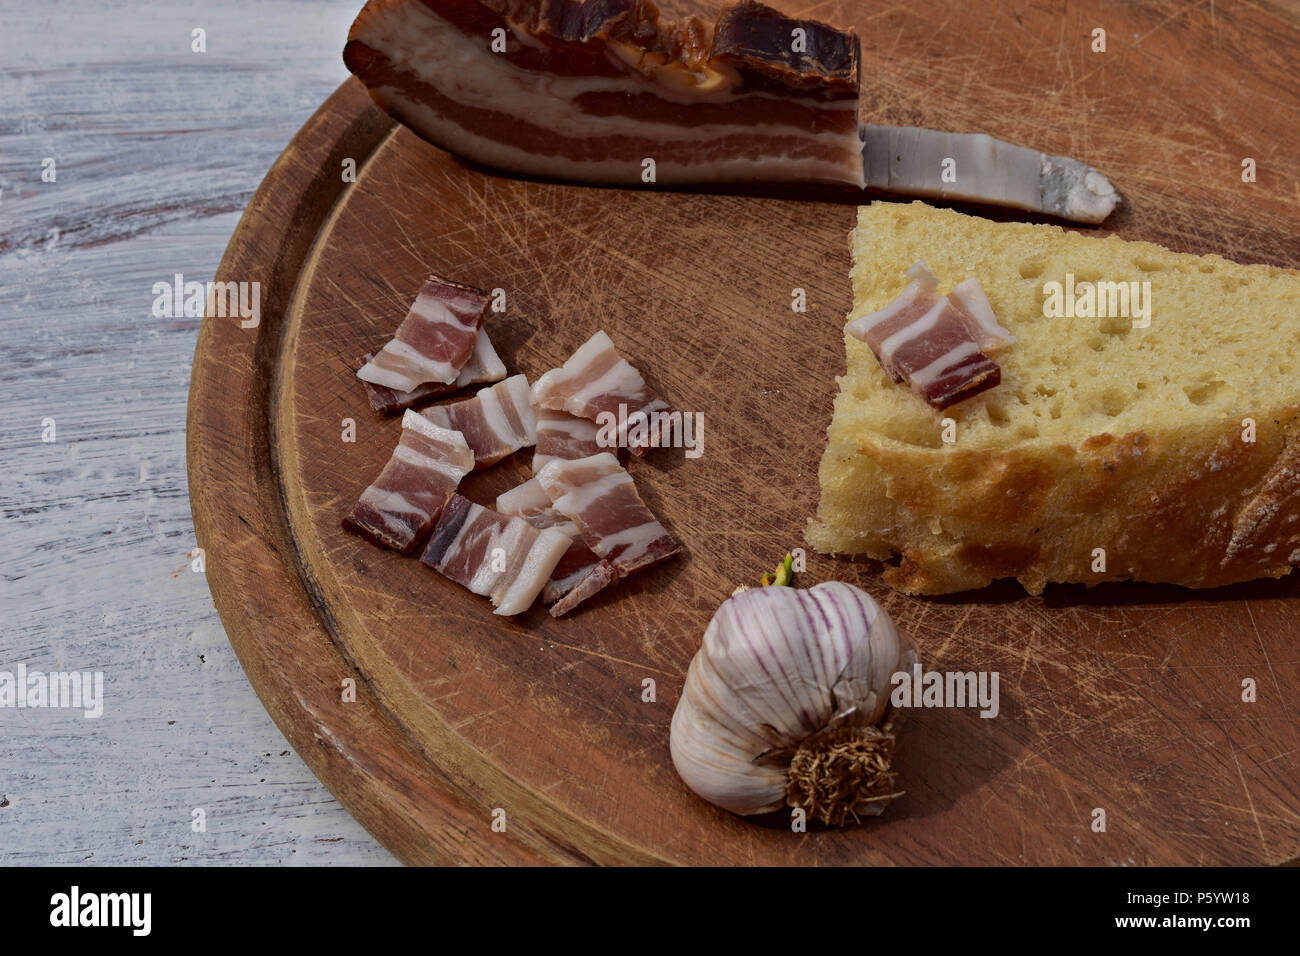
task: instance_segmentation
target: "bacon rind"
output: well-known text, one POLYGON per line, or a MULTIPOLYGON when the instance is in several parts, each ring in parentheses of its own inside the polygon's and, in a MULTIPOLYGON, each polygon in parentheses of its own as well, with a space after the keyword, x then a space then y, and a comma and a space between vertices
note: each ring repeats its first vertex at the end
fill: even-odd
POLYGON ((744 2, 722 11, 715 29, 695 16, 677 24, 661 20, 653 3, 636 0, 371 0, 358 16, 343 52, 346 66, 363 81, 378 104, 429 141, 481 163, 535 175, 641 185, 644 157, 656 158, 656 183, 678 183, 744 180, 836 182, 864 186, 862 145, 857 126, 860 47, 857 35, 810 20, 792 20, 758 3, 744 2), (528 83, 540 75, 563 81, 593 80, 587 87, 547 87, 547 97, 528 101, 528 83), (426 52, 458 45, 470 44, 490 55, 476 58, 466 46, 453 68, 445 69, 426 52), (807 52, 794 53, 791 30, 804 29, 807 52), (489 51, 493 30, 505 30, 506 50, 489 51), (467 95, 465 86, 498 91, 495 96, 467 95), (642 126, 600 122, 601 117, 640 121, 642 126), (706 123, 711 127, 701 135, 676 135, 706 123), (683 103, 700 105, 688 118, 676 108, 683 103), (764 108, 777 101, 783 109, 764 108))
POLYGON ((1001 368, 983 353, 976 353, 969 362, 952 368, 946 375, 933 384, 922 389, 922 397, 939 411, 996 386, 1001 382, 1001 368))
POLYGON ((619 573, 609 561, 600 560, 586 568, 576 580, 559 582, 553 590, 550 582, 543 593, 543 602, 550 604, 551 617, 558 618, 570 612, 582 603, 619 579, 619 573))
POLYGON ((374 482, 364 490, 353 510, 341 521, 345 529, 402 554, 410 554, 416 549, 454 494, 461 478, 474 468, 472 452, 459 433, 440 428, 408 410, 403 420, 402 436, 389 461, 374 482))
POLYGON ((749 0, 745 0, 720 12, 715 31, 711 57, 714 63, 724 61, 743 71, 752 71, 784 85, 830 89, 857 94, 859 79, 860 43, 853 30, 841 31, 820 22, 791 18, 774 9, 749 0), (795 28, 804 30, 805 52, 796 53, 791 43, 795 28))

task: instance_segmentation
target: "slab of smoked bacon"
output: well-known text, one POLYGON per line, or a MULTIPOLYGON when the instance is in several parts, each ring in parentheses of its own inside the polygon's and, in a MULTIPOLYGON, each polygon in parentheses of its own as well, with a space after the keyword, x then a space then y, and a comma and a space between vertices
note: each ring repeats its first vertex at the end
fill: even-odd
POLYGON ((354 21, 343 57, 380 106, 432 143, 486 165, 535 175, 594 182, 641 184, 647 159, 654 159, 655 183, 694 183, 748 180, 865 183, 858 125, 859 43, 857 36, 814 21, 796 20, 750 0, 724 8, 713 26, 694 16, 678 22, 663 21, 649 0, 370 0, 354 21))

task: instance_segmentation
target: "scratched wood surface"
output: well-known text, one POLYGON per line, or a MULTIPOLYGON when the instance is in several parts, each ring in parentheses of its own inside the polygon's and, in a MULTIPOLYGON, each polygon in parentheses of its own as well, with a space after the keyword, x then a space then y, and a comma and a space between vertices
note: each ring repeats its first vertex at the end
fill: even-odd
POLYGON ((327 792, 268 716, 227 641, 203 574, 191 572, 187 554, 195 545, 185 475, 184 418, 198 316, 154 317, 152 285, 181 273, 192 280, 210 280, 242 210, 272 162, 306 119, 346 75, 338 54, 356 0, 242 0, 189 4, 0 0, 0 457, 0 671, 86 669, 105 674, 104 716, 87 720, 78 711, 0 709, 0 864, 384 864, 394 860, 327 792), (207 53, 191 52, 191 30, 207 29, 207 53), (41 443, 42 418, 56 421, 56 442, 41 443), (40 179, 44 157, 56 159, 55 182, 40 179), (206 833, 191 828, 195 808, 206 809, 206 833))
MULTIPOLYGON (((200 542, 220 558, 210 580, 230 636, 273 715, 329 786, 402 860, 739 863, 1285 863, 1300 854, 1295 598, 1300 579, 1197 592, 1152 586, 1054 587, 1035 599, 1008 585, 940 599, 908 599, 880 585, 877 567, 811 556, 805 583, 840 577, 870 590, 915 639, 929 669, 1000 672, 1001 712, 992 720, 963 709, 911 713, 896 762, 906 793, 884 817, 852 830, 795 835, 775 821, 742 821, 695 799, 676 778, 667 754, 667 728, 685 670, 716 604, 794 545, 816 504, 816 472, 842 357, 852 205, 764 195, 602 190, 504 177, 465 165, 386 122, 353 83, 331 97, 273 169, 228 249, 220 277, 267 284, 260 328, 209 318, 200 337, 190 410, 191 476, 200 542), (647 501, 685 546, 681 559, 623 584, 561 622, 538 610, 503 622, 480 600, 418 565, 342 533, 337 522, 391 453, 399 424, 371 416, 352 373, 356 357, 389 336, 427 270, 508 292, 509 311, 488 321, 507 366, 535 378, 602 326, 678 407, 707 415, 703 458, 662 450, 630 466, 647 501), (339 162, 351 155, 362 167, 357 184, 339 182, 339 162), (338 682, 359 676, 359 703, 340 703, 338 682), (791 287, 807 289, 809 314, 790 314, 791 287), (1258 701, 1242 703, 1242 679, 1258 683, 1258 701), (495 809, 506 811, 506 833, 490 830, 495 809), (357 441, 342 441, 344 419, 357 422, 357 441), (656 681, 657 700, 642 701, 644 679, 656 681), (1106 832, 1092 829, 1096 808, 1106 810, 1106 832)), ((1110 175, 1128 201, 1107 228, 1185 251, 1293 266, 1300 260, 1300 191, 1293 167, 1300 96, 1287 87, 1287 66, 1300 52, 1300 15, 1274 5, 1028 5, 992 11, 954 3, 938 11, 832 2, 803 8, 864 35, 868 119, 986 132, 1088 160, 1110 175), (1259 162, 1258 183, 1240 181, 1244 157, 1259 162), (1095 26, 1107 29, 1107 52, 1089 50, 1095 26)), ((465 493, 483 503, 528 475, 523 460, 471 476, 465 493)))

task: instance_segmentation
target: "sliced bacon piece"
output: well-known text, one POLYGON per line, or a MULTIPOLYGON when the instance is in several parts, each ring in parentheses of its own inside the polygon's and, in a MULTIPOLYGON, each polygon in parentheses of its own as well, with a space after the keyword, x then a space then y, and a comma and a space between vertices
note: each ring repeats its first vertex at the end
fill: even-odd
POLYGON ((495 463, 519 449, 536 444, 536 427, 535 414, 529 400, 529 388, 525 375, 519 374, 481 390, 471 399, 424 410, 422 414, 432 422, 442 427, 461 432, 475 455, 476 468, 483 468, 495 463))
POLYGON ((822 181, 864 185, 862 142, 858 130, 859 42, 856 35, 811 20, 793 20, 764 5, 746 1, 724 8, 713 27, 694 15, 679 23, 661 22, 654 3, 638 0, 370 0, 354 22, 343 55, 348 69, 359 77, 379 105, 430 142, 490 166, 537 175, 606 183, 643 184, 643 160, 653 158, 658 184, 758 180, 773 182, 822 181), (504 37, 504 50, 493 50, 493 36, 504 37))
MULTIPOLYGON (((1014 342, 1014 337, 1000 325, 978 279, 970 277, 957 285, 947 296, 969 334, 983 352, 990 355, 1014 342)), ((907 277, 919 283, 921 287, 933 295, 938 288, 938 280, 924 261, 919 261, 906 271, 907 277)))
MULTIPOLYGON (((549 496, 536 477, 497 498, 497 508, 504 513, 517 514, 537 527, 554 526, 570 534, 574 542, 556 567, 543 593, 543 603, 552 606, 551 615, 559 617, 618 578, 613 567, 595 554, 582 538, 576 524, 556 512, 549 496)), ((602 448, 597 440, 598 429, 594 422, 562 411, 539 409, 537 413, 537 444, 532 466, 534 475, 552 461, 585 458, 600 452, 602 448)))
POLYGON ((998 323, 977 279, 967 279, 945 297, 938 296, 936 278, 922 261, 907 271, 911 281, 897 298, 883 308, 849 322, 847 331, 870 346, 884 369, 895 382, 907 381, 912 390, 935 408, 942 409, 997 385, 1001 376, 1000 367, 984 352, 981 342, 993 350, 1015 341, 998 323))
POLYGON ((489 597, 498 615, 515 615, 528 609, 549 580, 553 570, 571 544, 571 539, 556 529, 537 529, 520 518, 507 516, 474 503, 455 494, 444 510, 421 558, 422 562, 477 594, 489 597))
POLYGON ((402 392, 408 392, 427 382, 447 384, 453 383, 473 352, 489 298, 482 290, 432 276, 425 280, 419 294, 391 340, 383 348, 378 355, 356 373, 361 380, 402 392))
MULTIPOLYGON (((532 402, 540 409, 561 410, 604 426, 613 425, 614 446, 629 448, 639 456, 661 443, 664 429, 669 423, 667 415, 671 410, 667 402, 649 388, 639 372, 618 353, 608 335, 602 330, 597 332, 574 353, 560 368, 549 371, 539 378, 532 388, 532 402), (613 416, 602 421, 601 415, 613 416)), ((603 427, 598 430, 598 440, 602 431, 609 436, 609 430, 603 427)))
POLYGON ((401 438, 389 461, 374 482, 364 491, 353 510, 342 522, 343 528, 368 538, 377 544, 407 554, 413 552, 445 507, 464 476, 474 469, 474 456, 462 435, 433 424, 417 413, 408 410, 403 417, 401 438))
POLYGON ((597 440, 598 428, 593 421, 572 415, 567 412, 543 408, 536 411, 537 441, 532 464, 534 475, 552 460, 571 460, 590 456, 602 450, 597 440))
MULTIPOLYGON (((472 354, 458 374, 456 381, 450 384, 438 383, 425 383, 408 392, 399 392, 389 388, 362 381, 363 386, 372 409, 384 415, 391 415, 403 410, 454 392, 474 384, 498 382, 506 377, 506 369, 496 352, 485 328, 480 328, 472 354)), ((373 353, 365 355, 361 363, 362 367, 375 357, 373 353)))
POLYGON ((569 536, 573 541, 554 569, 542 595, 544 605, 552 605, 569 595, 577 593, 558 609, 552 608, 552 615, 558 617, 618 578, 612 565, 597 556, 584 541, 576 524, 555 510, 550 497, 535 476, 498 497, 496 503, 497 512, 522 518, 539 529, 553 528, 569 536))
POLYGON ((536 477, 552 500, 556 511, 573 521, 592 551, 611 565, 620 578, 679 553, 680 547, 643 503, 628 472, 621 467, 613 454, 603 452, 585 459, 551 462, 536 477))
POLYGON ((854 320, 847 327, 849 332, 869 345, 884 369, 894 382, 902 382, 902 376, 892 363, 888 362, 882 355, 880 345, 891 334, 910 325, 928 313, 937 301, 937 280, 923 263, 918 263, 906 272, 911 280, 900 295, 883 308, 854 320))

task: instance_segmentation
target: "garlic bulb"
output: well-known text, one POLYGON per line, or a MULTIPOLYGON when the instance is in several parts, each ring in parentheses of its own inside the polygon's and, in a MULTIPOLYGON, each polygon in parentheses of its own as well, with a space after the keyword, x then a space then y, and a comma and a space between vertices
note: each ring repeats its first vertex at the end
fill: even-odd
POLYGON ((834 825, 879 813, 897 795, 889 768, 898 714, 890 706, 891 676, 916 664, 916 652, 876 602, 862 590, 842 582, 826 582, 807 589, 777 586, 746 590, 727 599, 713 616, 692 664, 671 724, 670 747, 675 767, 686 785, 706 800, 740 815, 762 814, 787 806, 802 807, 810 816, 834 825))

